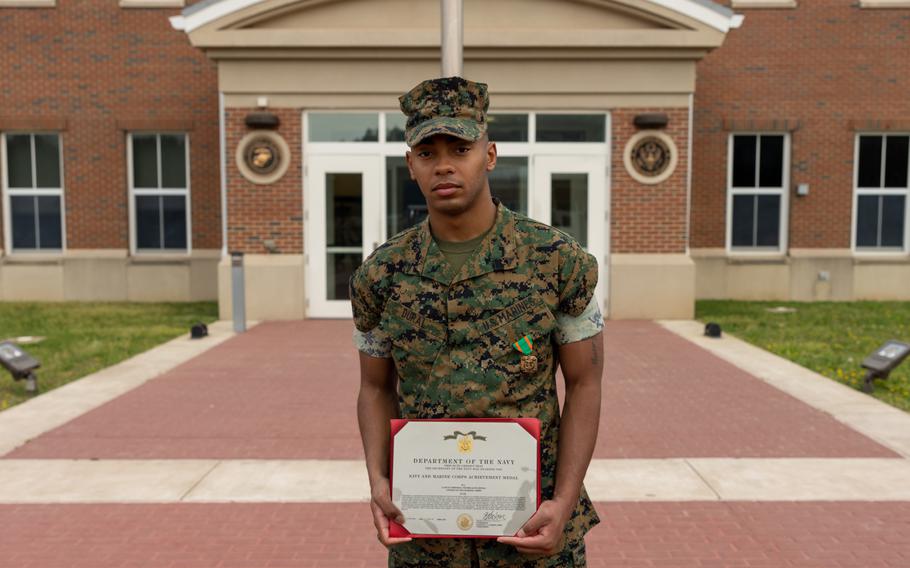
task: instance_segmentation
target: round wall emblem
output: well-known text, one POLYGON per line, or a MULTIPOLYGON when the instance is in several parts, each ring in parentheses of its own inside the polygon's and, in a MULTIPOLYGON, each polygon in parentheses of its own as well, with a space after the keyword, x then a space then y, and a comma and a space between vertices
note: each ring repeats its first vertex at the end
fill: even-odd
POLYGON ((663 141, 656 137, 646 137, 638 141, 632 148, 632 164, 636 171, 643 175, 653 177, 661 174, 669 166, 670 160, 670 151, 667 145, 663 141))
POLYGON ((236 152, 236 165, 245 178, 252 182, 259 184, 270 184, 281 178, 287 170, 291 159, 289 146, 286 142, 277 132, 269 130, 253 130, 243 137, 238 144, 236 152))
POLYGON ((274 171, 278 166, 282 158, 280 151, 277 146, 273 141, 262 138, 257 138, 248 143, 244 151, 246 163, 255 173, 262 175, 268 174, 274 171))
POLYGON ((646 130, 639 132, 630 138, 625 147, 624 158, 625 167, 629 175, 641 183, 648 184, 654 184, 662 182, 670 176, 676 168, 678 157, 677 149, 672 139, 664 133, 651 130, 646 130))

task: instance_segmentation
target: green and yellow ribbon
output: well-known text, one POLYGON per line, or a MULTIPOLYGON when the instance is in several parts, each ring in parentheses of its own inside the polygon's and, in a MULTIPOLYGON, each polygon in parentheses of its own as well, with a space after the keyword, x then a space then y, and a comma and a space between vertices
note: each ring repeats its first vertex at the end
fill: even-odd
POLYGON ((513 346, 523 354, 526 355, 531 355, 533 348, 533 341, 529 336, 525 335, 517 341, 513 343, 513 346))

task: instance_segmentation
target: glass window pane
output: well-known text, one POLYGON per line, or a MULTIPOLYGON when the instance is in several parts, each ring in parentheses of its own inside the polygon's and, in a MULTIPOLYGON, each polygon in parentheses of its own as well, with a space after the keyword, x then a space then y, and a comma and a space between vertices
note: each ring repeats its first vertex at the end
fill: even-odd
POLYGON ((755 187, 756 157, 756 151, 757 137, 753 135, 737 135, 733 137, 733 164, 732 181, 733 187, 755 187))
POLYGON ((32 249, 37 248, 37 235, 35 218, 36 206, 36 198, 32 196, 13 196, 10 198, 11 206, 11 215, 12 245, 14 249, 32 249))
POLYGON ((163 218, 164 248, 171 249, 187 249, 186 196, 162 196, 163 218))
POLYGON ((875 195, 863 195, 858 197, 857 222, 857 247, 878 247, 878 223, 879 215, 880 197, 875 195))
POLYGON ((405 137, 406 117, 400 113, 386 113, 386 142, 405 142, 405 137))
POLYGON ((313 142, 373 142, 378 141, 378 113, 310 113, 309 118, 309 140, 313 142))
POLYGON ((755 204, 756 195, 733 195, 733 201, 732 224, 732 240, 731 245, 734 247, 750 247, 754 246, 753 236, 755 204))
POLYGON ((529 114, 490 114, 488 117, 488 133, 490 141, 499 142, 528 142, 528 130, 529 114))
POLYGON ((134 187, 139 188, 158 188, 157 142, 155 134, 134 134, 132 137, 132 151, 134 182, 134 187))
POLYGON ((60 171, 59 140, 58 135, 54 134, 35 134, 36 167, 37 187, 46 188, 61 188, 60 171))
POLYGON ((62 249, 62 230, 61 209, 60 204, 61 198, 58 196, 37 196, 39 228, 39 246, 43 249, 62 249))
POLYGON ((536 141, 541 142, 605 142, 605 115, 601 114, 538 114, 536 118, 536 141))
POLYGON ((327 173, 326 178, 326 246, 362 247, 362 175, 358 173, 327 173))
POLYGON ((586 173, 553 173, 551 179, 551 194, 552 226, 571 234, 583 247, 587 246, 588 177, 586 173))
POLYGON ((387 195, 388 212, 387 219, 387 235, 392 236, 408 228, 421 222, 427 215, 427 208, 425 199, 419 188, 418 184, 411 179, 404 157, 386 157, 387 195))
POLYGON ((528 211, 528 157, 499 157, 494 170, 488 173, 488 177, 492 195, 500 199, 505 206, 512 210, 526 215, 528 211))
POLYGON ((784 145, 784 137, 779 135, 762 135, 760 138, 760 158, 759 187, 782 187, 783 183, 784 145))
POLYGON ((328 253, 327 257, 328 261, 327 280, 327 300, 350 300, 348 285, 349 280, 354 271, 361 263, 361 253, 328 253))
POLYGON ((779 243, 780 221, 781 197, 777 195, 759 195, 757 198, 757 224, 756 245, 764 247, 778 247, 779 243))
POLYGON ((889 196, 882 196, 881 246, 886 247, 904 247, 904 233, 906 209, 905 200, 905 196, 889 196))
POLYGON ((881 187, 881 178, 882 136, 861 136, 859 142, 859 153, 858 174, 857 183, 858 187, 881 187))
POLYGON ((161 149, 162 187, 167 188, 186 188, 186 161, 185 136, 181 134, 161 134, 161 149))
POLYGON ((31 137, 29 134, 20 134, 16 135, 7 135, 6 139, 7 153, 8 181, 9 187, 14 188, 32 188, 31 137))
POLYGON ((910 137, 906 136, 888 136, 886 146, 885 177, 884 186, 890 188, 908 188, 908 150, 910 150, 910 137))
POLYGON ((159 249, 162 247, 161 238, 161 196, 136 196, 136 227, 137 233, 136 238, 137 248, 146 248, 159 249))

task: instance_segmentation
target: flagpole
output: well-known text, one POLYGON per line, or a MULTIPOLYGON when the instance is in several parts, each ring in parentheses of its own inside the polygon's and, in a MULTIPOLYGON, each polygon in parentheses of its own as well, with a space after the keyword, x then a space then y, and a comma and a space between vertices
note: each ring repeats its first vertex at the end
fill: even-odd
POLYGON ((463 72, 463 0, 441 0, 441 68, 443 77, 462 76, 463 72))

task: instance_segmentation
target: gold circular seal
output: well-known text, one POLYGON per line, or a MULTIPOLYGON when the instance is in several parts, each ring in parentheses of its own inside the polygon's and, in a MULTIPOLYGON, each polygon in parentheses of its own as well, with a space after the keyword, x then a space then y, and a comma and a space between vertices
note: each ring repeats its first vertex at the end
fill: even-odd
POLYGON ((473 519, 469 514, 463 513, 457 517, 456 522, 458 527, 462 530, 466 531, 472 528, 474 523, 473 519))
POLYGON ((261 175, 266 175, 276 170, 281 160, 281 155, 278 146, 271 140, 264 138, 255 138, 247 143, 244 149, 244 156, 247 166, 255 173, 261 175))
POLYGON ((632 165, 639 174, 649 177, 656 177, 660 175, 667 169, 670 164, 671 158, 671 151, 665 141, 655 136, 648 136, 642 138, 635 143, 631 150, 632 165))

